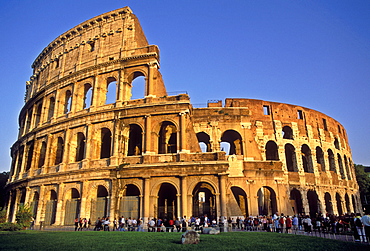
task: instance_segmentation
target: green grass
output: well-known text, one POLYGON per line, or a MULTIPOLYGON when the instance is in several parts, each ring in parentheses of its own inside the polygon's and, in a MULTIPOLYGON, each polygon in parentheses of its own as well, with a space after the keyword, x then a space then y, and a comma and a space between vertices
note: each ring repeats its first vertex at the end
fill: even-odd
POLYGON ((0 232, 0 250, 79 250, 154 250, 240 250, 287 250, 291 251, 302 250, 333 250, 337 251, 344 250, 370 250, 370 246, 349 242, 345 242, 320 238, 304 236, 272 233, 248 232, 221 233, 218 235, 200 235, 200 244, 194 245, 181 245, 181 233, 163 233, 159 232, 155 233, 139 232, 96 232, 92 231, 78 232, 59 232, 37 231, 21 231, 19 232, 0 232))

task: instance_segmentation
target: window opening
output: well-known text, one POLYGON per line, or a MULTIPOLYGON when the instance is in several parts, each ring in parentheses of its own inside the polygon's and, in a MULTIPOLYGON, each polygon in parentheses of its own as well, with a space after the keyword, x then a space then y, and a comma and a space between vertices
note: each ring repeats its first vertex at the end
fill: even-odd
POLYGON ((263 114, 266 115, 270 115, 270 107, 267 105, 263 105, 263 114))
POLYGON ((299 119, 303 119, 303 111, 302 110, 298 110, 297 113, 297 118, 299 119))
POLYGON ((284 139, 293 139, 293 132, 291 128, 292 127, 286 126, 284 126, 282 130, 283 138, 284 139))
POLYGON ((327 122, 325 118, 322 119, 323 121, 324 130, 327 131, 328 130, 327 126, 327 122))

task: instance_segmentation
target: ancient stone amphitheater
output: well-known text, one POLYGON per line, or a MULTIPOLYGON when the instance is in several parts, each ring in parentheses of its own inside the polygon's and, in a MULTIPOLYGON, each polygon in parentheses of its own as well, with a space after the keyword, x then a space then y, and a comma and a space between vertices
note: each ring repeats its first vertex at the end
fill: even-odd
POLYGON ((224 101, 209 101, 207 107, 194 109, 187 94, 170 95, 166 90, 159 69, 159 48, 155 45, 149 45, 137 18, 127 6, 87 20, 59 36, 46 47, 32 64, 33 74, 26 85, 25 104, 19 115, 19 137, 11 149, 12 163, 8 185, 8 219, 14 222, 16 210, 23 203, 32 207, 36 223, 43 222, 47 225, 72 225, 75 217, 89 218, 93 221, 98 217, 107 216, 114 218, 120 216, 139 218, 164 217, 197 216, 206 214, 211 218, 223 216, 268 215, 278 212, 290 215, 300 213, 310 214, 323 213, 340 214, 360 211, 361 207, 348 138, 342 124, 320 112, 295 105, 258 100, 228 98, 224 101), (138 98, 133 95, 136 89, 143 91, 138 98))

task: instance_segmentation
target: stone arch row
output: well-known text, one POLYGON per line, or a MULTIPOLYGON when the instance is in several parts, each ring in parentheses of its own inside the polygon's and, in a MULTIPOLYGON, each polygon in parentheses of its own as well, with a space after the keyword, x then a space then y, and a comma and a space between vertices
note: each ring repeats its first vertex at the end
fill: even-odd
POLYGON ((20 135, 28 132, 37 127, 41 124, 50 121, 54 118, 67 115, 72 112, 77 112, 90 109, 92 107, 97 107, 115 103, 120 100, 129 100, 132 98, 143 98, 147 93, 147 74, 144 68, 132 72, 127 78, 127 82, 120 83, 118 71, 108 76, 100 77, 99 80, 91 78, 76 83, 72 83, 67 86, 60 89, 37 101, 31 106, 28 108, 20 122, 20 135), (135 96, 131 97, 134 92, 135 96))
MULTIPOLYGON (((313 160, 313 155, 311 150, 309 146, 303 143, 300 150, 301 157, 301 161, 304 172, 314 173, 314 163, 316 163, 319 168, 319 171, 325 172, 326 171, 332 171, 336 173, 340 173, 342 179, 346 179, 351 180, 353 175, 353 167, 351 159, 344 154, 343 157, 343 161, 340 152, 336 156, 330 148, 325 153, 320 146, 316 146, 315 151, 316 161, 313 160)), ((297 155, 295 147, 291 143, 286 143, 284 146, 285 164, 288 171, 295 172, 299 171, 298 164, 297 155)), ((267 160, 280 161, 278 146, 274 141, 268 141, 265 146, 265 159, 267 160)))
MULTIPOLYGON (((11 175, 19 176, 19 174, 27 172, 32 169, 38 169, 58 165, 62 163, 73 163, 82 161, 87 158, 93 159, 102 159, 109 158, 115 154, 114 149, 114 139, 118 137, 112 134, 114 128, 106 127, 102 127, 94 134, 90 134, 94 141, 90 140, 87 136, 89 130, 83 129, 76 132, 69 141, 65 132, 60 132, 54 135, 49 139, 46 137, 39 139, 30 141, 20 146, 13 154, 12 169, 11 175)), ((173 122, 169 121, 162 121, 159 125, 157 134, 158 138, 157 149, 158 154, 178 153, 178 140, 179 126, 173 122)), ((124 150, 123 156, 135 156, 142 155, 145 145, 142 125, 134 123, 128 125, 128 136, 126 142, 122 142, 126 145, 120 148, 124 150)))
POLYGON ((225 151, 227 155, 243 155, 243 140, 241 134, 235 130, 227 130, 222 133, 222 134, 220 138, 217 142, 216 144, 213 142, 208 134, 204 132, 198 132, 196 135, 201 148, 202 152, 209 152, 221 150, 221 151, 225 151))

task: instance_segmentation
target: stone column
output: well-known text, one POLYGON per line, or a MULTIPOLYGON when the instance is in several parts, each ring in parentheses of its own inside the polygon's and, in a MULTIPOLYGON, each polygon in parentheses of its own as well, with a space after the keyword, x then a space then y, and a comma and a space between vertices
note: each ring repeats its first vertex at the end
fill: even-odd
POLYGON ((158 66, 154 63, 150 63, 149 65, 148 63, 148 72, 149 70, 148 77, 146 79, 146 87, 145 96, 148 97, 155 97, 154 91, 155 93, 154 84, 154 73, 157 67, 158 66))
POLYGON ((227 217, 227 209, 226 205, 227 201, 226 190, 226 178, 227 174, 221 173, 223 174, 218 174, 219 176, 219 188, 220 194, 221 212, 221 216, 227 217))
POLYGON ((152 152, 151 143, 151 117, 150 115, 146 115, 145 118, 145 123, 144 140, 144 147, 145 145, 144 153, 146 154, 150 154, 154 152, 152 152))
POLYGON ((89 195, 89 181, 81 181, 82 183, 81 201, 80 208, 80 217, 85 218, 90 218, 90 213, 88 209, 87 211, 87 207, 89 195))
POLYGON ((187 176, 185 175, 181 176, 180 175, 181 189, 181 215, 180 215, 181 217, 187 215, 185 216, 190 217, 189 213, 188 212, 187 197, 188 199, 187 190, 187 176))
POLYGON ((216 193, 214 194, 216 198, 216 210, 217 214, 216 212, 217 216, 215 217, 219 217, 217 219, 218 222, 218 219, 221 215, 222 217, 221 208, 220 197, 220 193, 216 193))
POLYGON ((57 192, 57 205, 55 221, 55 225, 63 225, 64 221, 65 212, 64 207, 65 207, 64 202, 63 193, 65 188, 65 184, 64 183, 60 183, 62 184, 59 184, 57 192))
POLYGON ((177 198, 176 203, 177 203, 176 212, 177 216, 176 219, 180 217, 181 217, 181 209, 180 211, 181 204, 180 199, 181 201, 181 194, 176 194, 176 200, 177 198))
POLYGON ((147 223, 150 216, 150 176, 145 176, 147 177, 143 177, 144 199, 143 208, 143 222, 147 223))
POLYGON ((42 168, 42 169, 41 173, 44 174, 48 172, 48 169, 49 167, 54 165, 53 160, 54 162, 55 155, 54 155, 51 153, 57 149, 52 147, 53 139, 53 138, 52 134, 48 134, 47 136, 46 149, 45 160, 44 165, 42 168))
POLYGON ((187 146, 186 143, 186 112, 180 112, 179 115, 180 124, 179 133, 179 148, 180 152, 182 152, 186 151, 187 146))
POLYGON ((307 196, 307 190, 303 189, 301 192, 302 204, 304 210, 304 214, 308 215, 310 211, 309 208, 309 204, 307 196))
POLYGON ((46 204, 49 199, 49 198, 46 197, 46 190, 44 185, 41 185, 40 188, 38 210, 37 215, 35 221, 35 225, 39 225, 40 223, 40 221, 44 221, 45 219, 46 204))

